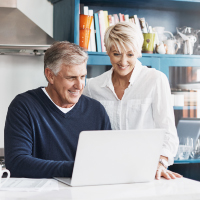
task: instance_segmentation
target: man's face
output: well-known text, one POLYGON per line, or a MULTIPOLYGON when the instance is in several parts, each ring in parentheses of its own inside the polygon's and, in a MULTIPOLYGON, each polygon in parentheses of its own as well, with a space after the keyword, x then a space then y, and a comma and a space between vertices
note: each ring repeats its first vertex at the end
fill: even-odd
POLYGON ((54 102, 57 105, 64 108, 68 108, 72 106, 77 103, 79 99, 82 94, 85 84, 85 79, 87 72, 86 67, 86 63, 82 63, 84 64, 69 66, 64 65, 66 64, 62 64, 60 72, 56 75, 55 76, 52 72, 52 79, 50 82, 50 92, 47 88, 47 91, 54 102))

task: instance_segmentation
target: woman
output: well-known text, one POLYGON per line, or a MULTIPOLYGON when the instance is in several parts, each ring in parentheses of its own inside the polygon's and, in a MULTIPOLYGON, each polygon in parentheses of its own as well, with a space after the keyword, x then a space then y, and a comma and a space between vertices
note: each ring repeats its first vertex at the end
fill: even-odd
POLYGON ((141 57, 141 51, 143 42, 143 38, 136 25, 125 22, 120 22, 113 26, 110 26, 106 31, 104 40, 106 49, 112 65, 112 69, 97 77, 92 79, 89 79, 84 90, 84 94, 101 102, 104 106, 110 118, 112 129, 118 129, 122 130, 129 129, 142 129, 161 128, 166 129, 166 133, 158 167, 156 177, 158 180, 162 176, 168 179, 173 179, 182 175, 167 170, 167 166, 173 164, 173 158, 176 154, 178 145, 178 139, 174 119, 173 107, 170 101, 171 95, 168 79, 163 73, 154 69, 144 66, 139 62, 138 57, 141 57))

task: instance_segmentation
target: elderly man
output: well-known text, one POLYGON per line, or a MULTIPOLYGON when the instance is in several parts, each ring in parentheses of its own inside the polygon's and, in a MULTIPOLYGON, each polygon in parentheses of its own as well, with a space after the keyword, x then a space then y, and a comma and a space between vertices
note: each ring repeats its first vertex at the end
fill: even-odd
POLYGON ((82 94, 85 83, 85 78, 87 73, 86 66, 88 57, 86 52, 79 46, 68 42, 56 42, 46 51, 44 59, 44 70, 45 76, 48 82, 48 86, 39 88, 25 92, 16 96, 9 106, 5 126, 5 161, 6 167, 11 171, 11 176, 16 177, 45 178, 54 177, 71 177, 74 163, 79 134, 82 130, 107 130, 111 129, 109 118, 103 106, 97 101, 83 95, 82 94))

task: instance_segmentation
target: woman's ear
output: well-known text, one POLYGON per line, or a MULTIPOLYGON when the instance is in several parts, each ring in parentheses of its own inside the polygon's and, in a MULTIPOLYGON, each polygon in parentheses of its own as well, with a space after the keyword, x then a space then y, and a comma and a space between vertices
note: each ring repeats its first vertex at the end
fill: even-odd
POLYGON ((51 69, 47 68, 45 70, 45 74, 47 79, 50 84, 53 84, 54 80, 54 76, 55 76, 51 69))

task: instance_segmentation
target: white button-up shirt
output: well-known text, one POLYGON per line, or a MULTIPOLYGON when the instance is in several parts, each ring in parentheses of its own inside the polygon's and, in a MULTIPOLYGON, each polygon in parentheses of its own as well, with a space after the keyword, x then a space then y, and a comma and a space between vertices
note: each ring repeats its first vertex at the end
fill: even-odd
POLYGON ((105 108, 109 116, 111 123, 112 129, 122 130, 133 129, 146 129, 159 128, 166 129, 166 133, 162 150, 161 155, 168 157, 168 161, 169 165, 173 164, 173 161, 177 151, 178 145, 178 138, 176 129, 175 125, 174 114, 171 98, 171 93, 169 83, 167 77, 161 72, 152 68, 144 66, 137 60, 133 72, 129 81, 130 82, 129 87, 125 89, 124 94, 121 100, 116 95, 112 81, 112 75, 113 69, 110 70, 95 78, 88 79, 83 94, 99 101, 105 108))

